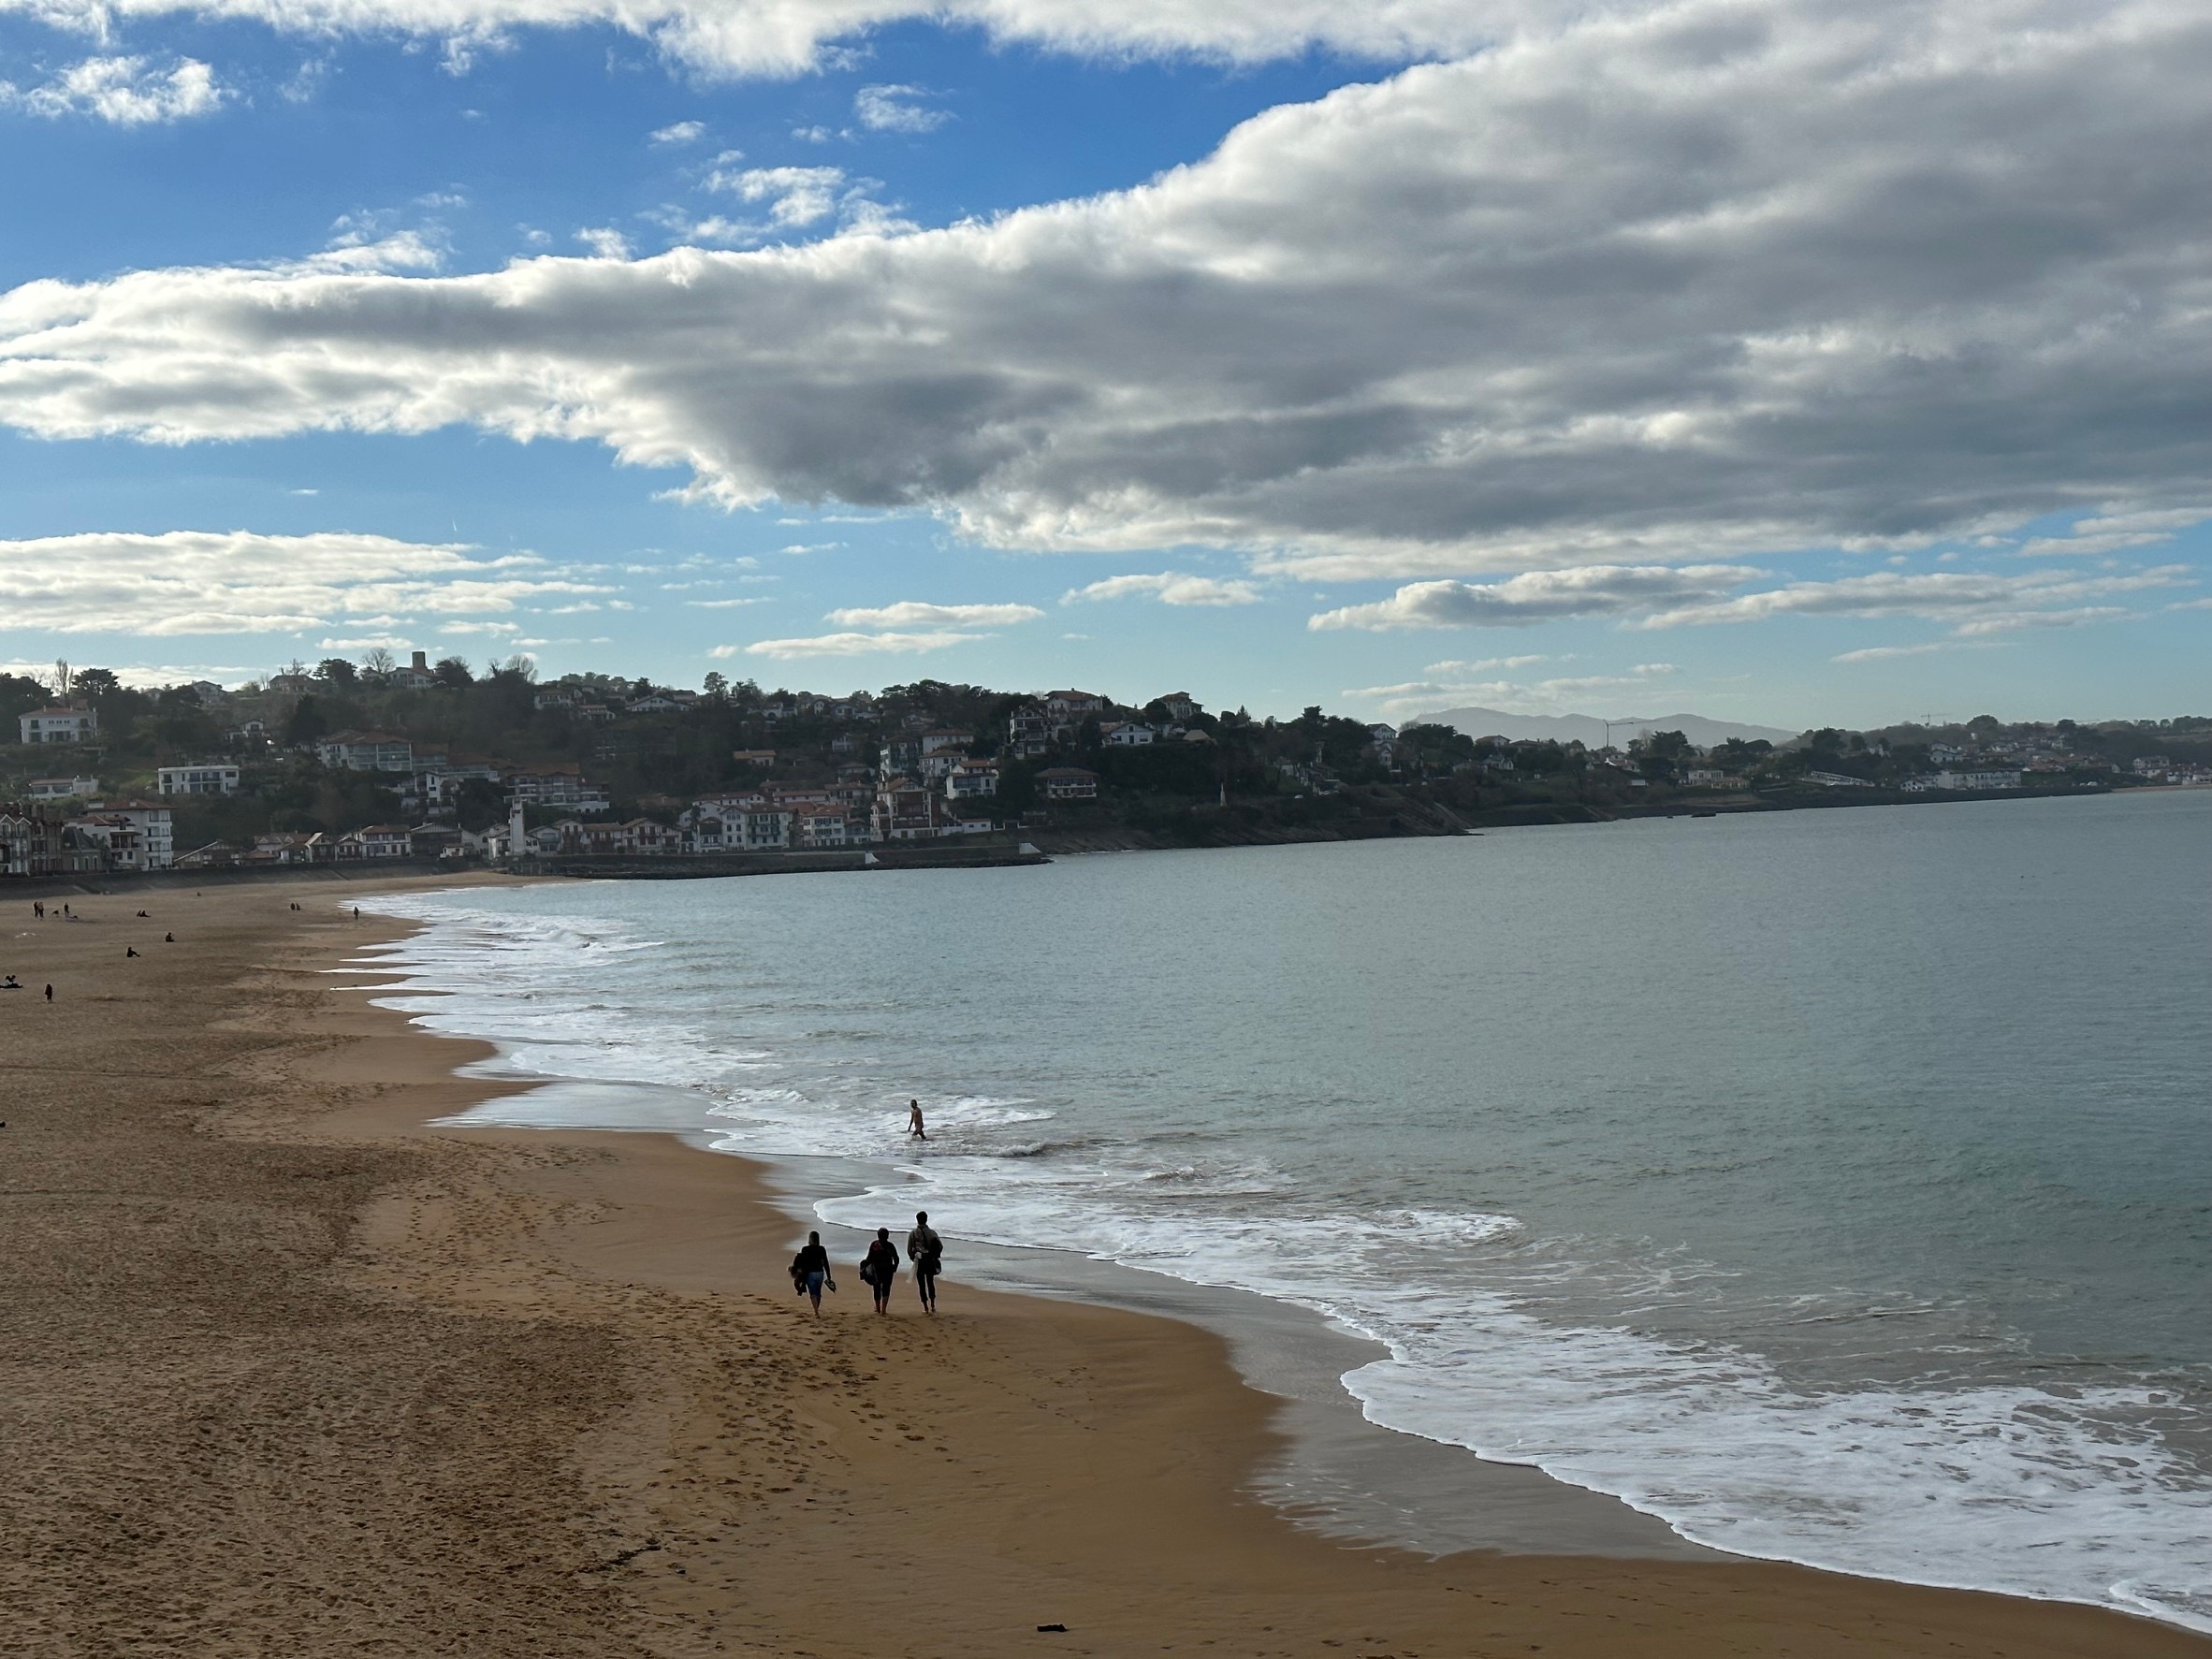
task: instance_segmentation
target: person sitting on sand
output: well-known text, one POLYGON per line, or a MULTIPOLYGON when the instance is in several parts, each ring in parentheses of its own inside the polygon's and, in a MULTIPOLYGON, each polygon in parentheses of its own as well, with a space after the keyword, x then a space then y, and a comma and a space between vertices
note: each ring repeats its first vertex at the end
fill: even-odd
POLYGON ((169 933, 165 933, 165 939, 164 942, 175 942, 173 932, 169 933))
POLYGON ((936 1308, 936 1281, 941 1270, 942 1241, 929 1225, 927 1212, 918 1212, 914 1229, 910 1232, 907 1248, 918 1291, 925 1312, 934 1315, 936 1308))
POLYGON ((22 988, 15 974, 6 974, 4 982, 0 982, 0 990, 14 990, 22 988))
POLYGON ((910 1137, 926 1141, 924 1113, 917 1099, 910 1100, 910 1110, 909 1133, 910 1137))
POLYGON ((874 1241, 869 1244, 860 1275, 870 1286, 874 1299, 874 1312, 886 1315, 900 1259, 898 1249, 890 1240, 887 1228, 879 1228, 874 1241))
POLYGON ((126 947, 126 959, 138 957, 139 953, 135 950, 135 947, 126 947))
POLYGON ((791 1267, 795 1289, 809 1296, 815 1316, 820 1317, 822 1290, 825 1287, 834 1292, 836 1286, 831 1276, 828 1252, 822 1243, 819 1231, 809 1231, 808 1244, 796 1253, 791 1267))

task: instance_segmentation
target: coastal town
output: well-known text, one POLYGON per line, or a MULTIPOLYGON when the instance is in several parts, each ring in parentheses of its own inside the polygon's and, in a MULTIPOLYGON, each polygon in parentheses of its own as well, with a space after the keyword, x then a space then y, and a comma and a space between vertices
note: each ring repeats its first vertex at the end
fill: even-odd
POLYGON ((2212 720, 2005 724, 1993 718, 1864 733, 1820 729, 1781 744, 1736 739, 1699 749, 1677 732, 1638 730, 1615 746, 1521 740, 1416 720, 1399 727, 1306 711, 1292 720, 1207 709, 1184 691, 1131 701, 1073 688, 1022 694, 932 681, 837 694, 764 689, 711 674, 697 691, 592 673, 541 682, 524 659, 475 671, 461 660, 373 654, 288 667, 236 688, 205 681, 143 690, 98 668, 0 677, 1 714, 18 740, 0 758, 0 874, 18 877, 318 866, 747 859, 1015 843, 1046 851, 1457 834, 1491 825, 1580 822, 1627 815, 2212 785, 2212 720))

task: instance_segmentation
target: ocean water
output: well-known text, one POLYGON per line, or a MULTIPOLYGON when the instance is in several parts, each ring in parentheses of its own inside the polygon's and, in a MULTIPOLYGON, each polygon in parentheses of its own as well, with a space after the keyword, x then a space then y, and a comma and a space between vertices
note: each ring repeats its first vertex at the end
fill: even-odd
POLYGON ((2101 1603, 2212 1631, 2212 791, 1512 830, 1465 839, 1084 857, 1029 869, 536 886, 378 901, 431 925, 393 955, 410 988, 386 997, 435 1027, 495 1040, 510 1071, 690 1090, 728 1151, 872 1161, 881 1178, 816 1206, 825 1220, 869 1228, 925 1206, 953 1242, 1054 1247, 1316 1308, 1388 1350, 1342 1379, 1374 1422, 1618 1496, 1700 1544, 1867 1575, 2101 1603), (928 1110, 927 1145, 903 1138, 908 1097, 928 1110))

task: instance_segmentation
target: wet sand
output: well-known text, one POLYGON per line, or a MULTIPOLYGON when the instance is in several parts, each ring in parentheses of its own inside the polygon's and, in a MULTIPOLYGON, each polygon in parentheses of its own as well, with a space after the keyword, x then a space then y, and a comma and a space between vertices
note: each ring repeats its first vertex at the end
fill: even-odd
POLYGON ((1030 1652, 1331 1655, 2212 1655, 2212 1640, 2093 1608, 1905 1587, 1756 1563, 1460 1552, 1434 1559, 1317 1535, 1250 1495, 1254 1474, 1281 1453, 1278 1403, 1241 1384, 1219 1337, 1186 1322, 1050 1298, 980 1292, 951 1278, 939 1320, 921 1318, 907 1282, 882 1321, 851 1273, 819 1323, 788 1290, 793 1229, 753 1166, 655 1134, 426 1127, 502 1087, 452 1075, 480 1046, 420 1034, 326 971, 390 928, 335 909, 350 890, 302 884, 70 899, 84 923, 31 922, 29 903, 0 893, 0 966, 33 988, 0 997, 0 1654, 940 1655, 1030 1652))

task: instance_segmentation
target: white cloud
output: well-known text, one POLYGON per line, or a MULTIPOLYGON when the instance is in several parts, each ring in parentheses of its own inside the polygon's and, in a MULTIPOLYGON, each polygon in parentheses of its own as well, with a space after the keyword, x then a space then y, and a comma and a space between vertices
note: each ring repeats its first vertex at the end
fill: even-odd
POLYGON ((418 545, 380 536, 328 532, 298 536, 177 531, 153 534, 103 532, 0 542, 0 614, 8 632, 112 633, 148 636, 295 632, 353 618, 357 627, 387 627, 395 614, 497 615, 548 595, 605 591, 547 572, 542 561, 528 556, 489 557, 466 545, 418 545))
POLYGON ((1745 592, 1731 592, 1768 574, 1745 566, 1594 566, 1531 573, 1486 585, 1447 579, 1408 584, 1385 600, 1323 612, 1309 618, 1309 629, 1382 630, 1526 626, 1553 620, 1612 617, 1637 630, 1747 622, 1788 615, 1947 620, 1960 635, 2109 620, 2129 614, 2117 606, 2082 606, 2080 601, 2185 586, 2194 574, 2182 564, 2090 575, 2054 570, 1912 573, 1887 570, 1832 581, 1802 581, 1745 592))
MULTIPOLYGON (((2165 1, 1693 0, 1523 29, 1541 8, 1285 3, 1144 8, 977 0, 932 15, 993 19, 1001 36, 1244 52, 1291 38, 1452 36, 1492 48, 1255 117, 1205 159, 1140 187, 912 235, 875 235, 833 168, 729 171, 725 188, 758 209, 728 235, 846 231, 809 244, 593 261, 542 258, 461 277, 201 268, 22 286, 0 299, 0 420, 48 437, 122 433, 167 442, 318 429, 418 431, 446 425, 606 443, 627 462, 689 469, 693 494, 735 505, 778 498, 939 513, 992 546, 1131 549, 1189 544, 1247 549, 1260 569, 1338 580, 1717 562, 1839 544, 1888 553, 2075 513, 2116 521, 2205 498, 2212 429, 2195 416, 2212 365, 2202 251, 2212 184, 2189 144, 2212 72, 2212 13, 2165 1)), ((767 16, 822 20, 833 7, 665 13, 647 1, 626 23, 722 64, 744 61, 767 16)), ((519 13, 580 21, 595 0, 441 10, 459 0, 408 0, 418 29, 515 26, 519 13)), ((221 0, 295 23, 371 15, 275 0, 221 0)), ((808 62, 818 36, 802 26, 765 58, 808 62)), ((853 0, 839 30, 896 11, 853 0)))
POLYGON ((817 636, 763 640, 745 647, 717 647, 707 655, 724 659, 737 654, 740 649, 749 654, 781 660, 928 652, 975 641, 983 636, 954 631, 932 631, 920 633, 901 632, 873 633, 847 632, 817 636))
POLYGON ((1462 677, 1502 669, 1511 670, 1552 660, 1548 653, 1531 653, 1472 661, 1447 661, 1427 665, 1422 673, 1431 677, 1453 676, 1462 677))
POLYGON ((849 234, 885 235, 913 229, 893 208, 874 198, 880 181, 850 176, 837 166, 749 167, 717 167, 704 181, 705 188, 732 196, 747 203, 766 203, 766 217, 755 220, 717 215, 689 223, 683 215, 661 216, 681 234, 696 241, 743 244, 773 240, 835 220, 839 230, 849 234))
POLYGON ((1765 574, 1754 568, 1729 565, 1652 566, 1597 565, 1524 574, 1497 583, 1477 584, 1446 579, 1404 585, 1388 600, 1344 607, 1310 617, 1308 626, 1315 631, 1344 629, 1373 631, 1453 627, 1526 626, 1561 618, 1622 615, 1693 599, 1716 600, 1730 589, 1765 574))
POLYGON ((727 598, 712 600, 684 600, 681 604, 691 608, 713 609, 727 609, 741 608, 769 603, 765 599, 757 597, 746 598, 727 598))
POLYGON ((618 231, 611 227, 586 227, 575 232, 576 240, 590 249, 594 257, 602 260, 619 261, 628 259, 631 251, 628 240, 618 231))
POLYGON ((656 130, 649 135, 651 144, 662 146, 680 146, 693 143, 706 134, 705 123, 695 120, 687 120, 673 124, 656 130))
POLYGON ((1938 653, 1962 648, 1957 642, 1945 640, 1905 646, 1890 646, 1869 648, 1845 652, 1833 656, 1830 661, 1841 665, 1880 662, 1938 653))
POLYGON ((92 56, 69 67, 43 84, 25 90, 0 80, 0 107, 12 106, 42 117, 87 116, 119 125, 141 125, 169 123, 212 113, 230 95, 216 83, 209 64, 187 58, 160 68, 140 55, 92 56))
POLYGON ((2168 543, 2177 533, 2212 518, 2212 511, 2201 506, 2104 514, 2078 519, 2061 535, 2034 538, 2025 543, 2018 551, 2027 556, 2057 555, 2086 556, 2168 543))
MULTIPOLYGON (((109 667, 124 685, 137 689, 167 687, 200 680, 211 680, 220 684, 236 683, 263 671, 239 665, 120 665, 97 664, 109 667)), ((0 672, 50 682, 55 667, 53 662, 0 662, 0 672)), ((95 665, 80 663, 80 667, 95 665)))
POLYGON ((1495 36, 1515 15, 1512 0, 1477 7, 1434 0, 1368 0, 1357 7, 1332 0, 1212 0, 1205 6, 1160 5, 1155 0, 5 0, 0 8, 102 35, 113 20, 183 15, 209 20, 246 20, 298 36, 398 34, 438 42, 450 66, 464 67, 473 51, 528 28, 614 27, 651 41, 671 58, 711 74, 788 76, 817 68, 837 55, 835 44, 907 18, 984 31, 992 39, 1084 53, 1203 56, 1248 62, 1295 53, 1315 45, 1391 60, 1467 50, 1495 36))
POLYGON ((1432 712, 1448 704, 1473 704, 1510 712, 1535 714, 1557 712, 1600 693, 1644 689, 1679 672, 1674 663, 1655 662, 1636 665, 1625 673, 1557 677, 1533 682, 1506 680, 1429 679, 1346 690, 1344 697, 1378 702, 1381 711, 1395 716, 1432 712))
POLYGON ((1754 621, 1783 615, 1939 619, 1954 621, 1957 633, 1983 633, 2112 618, 2128 613, 2117 607, 2078 607, 2083 599, 2168 589, 2188 583, 2195 574, 2188 566, 2169 565, 2125 573, 2088 576, 2061 571, 2010 573, 1943 572, 1914 574, 1882 572, 1829 582, 1806 581, 1724 599, 1710 599, 1656 611, 1634 624, 1646 629, 1754 621))
POLYGON ((1111 600, 1133 596, 1149 596, 1173 606, 1232 606, 1259 603, 1260 595, 1254 583, 1241 579, 1220 579, 1171 572, 1146 575, 1131 574, 1100 580, 1064 594, 1061 603, 1111 600))
POLYGON ((920 104, 916 101, 930 95, 921 87, 899 84, 880 84, 862 87, 854 97, 854 115, 863 126, 874 130, 922 134, 935 130, 951 119, 948 112, 920 104))
POLYGON ((1045 613, 1033 606, 1016 604, 939 604, 921 602, 902 602, 882 607, 837 609, 827 613, 826 620, 850 628, 899 629, 1010 625, 1041 618, 1045 613))

